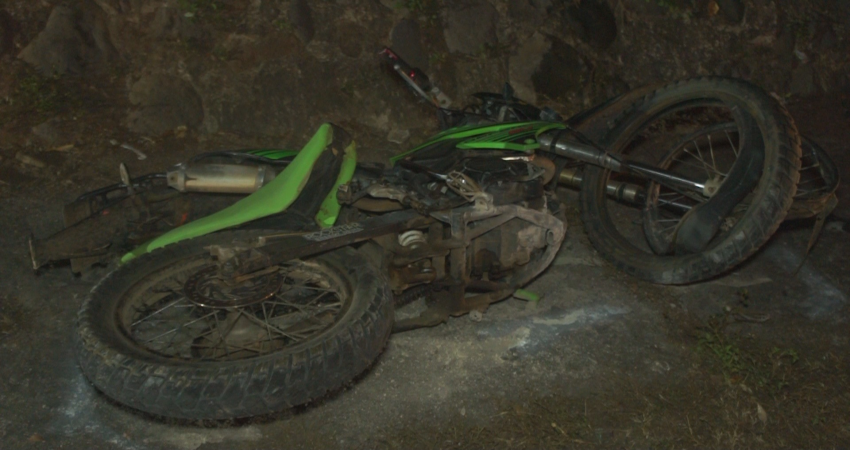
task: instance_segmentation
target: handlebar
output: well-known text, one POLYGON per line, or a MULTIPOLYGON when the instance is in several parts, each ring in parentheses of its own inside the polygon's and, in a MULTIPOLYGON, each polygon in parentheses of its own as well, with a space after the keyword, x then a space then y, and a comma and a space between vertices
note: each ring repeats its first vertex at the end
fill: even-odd
POLYGON ((450 109, 452 102, 438 87, 433 84, 422 70, 411 66, 389 47, 385 47, 379 53, 399 76, 412 88, 417 95, 438 108, 438 114, 443 129, 470 123, 505 122, 528 120, 562 121, 561 116, 549 108, 540 109, 513 96, 513 89, 507 82, 502 94, 490 93, 476 93, 472 95, 479 100, 479 104, 467 106, 461 110, 454 110, 450 109))
POLYGON ((408 64, 397 54, 388 47, 385 47, 379 54, 385 57, 392 66, 393 70, 421 97, 438 108, 449 109, 453 102, 436 86, 432 84, 425 73, 417 68, 413 68, 408 64))

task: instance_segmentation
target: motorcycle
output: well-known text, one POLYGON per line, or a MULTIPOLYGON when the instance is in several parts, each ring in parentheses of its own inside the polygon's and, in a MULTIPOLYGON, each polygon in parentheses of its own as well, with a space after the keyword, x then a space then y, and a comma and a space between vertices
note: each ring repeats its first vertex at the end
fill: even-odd
POLYGON ((708 77, 643 89, 618 97, 565 120, 548 108, 541 109, 515 98, 509 85, 500 93, 478 93, 476 103, 461 110, 423 74, 387 48, 381 54, 392 70, 437 111, 444 131, 383 164, 358 164, 355 141, 340 127, 324 123, 300 151, 272 149, 204 153, 163 173, 131 178, 122 164, 120 183, 85 194, 65 208, 66 228, 49 238, 29 241, 34 269, 67 258, 76 273, 120 256, 121 264, 96 285, 80 310, 74 346, 84 375, 102 392, 125 405, 161 416, 191 419, 221 419, 259 415, 302 404, 337 389, 368 368, 379 355, 392 332, 434 326, 515 295, 530 298, 521 288, 550 266, 566 235, 565 209, 555 191, 559 185, 579 187, 581 217, 593 247, 620 270, 654 283, 689 284, 722 274, 748 258, 767 241, 785 217, 823 217, 833 204, 838 172, 827 156, 812 141, 801 141, 791 118, 780 103, 752 84, 736 79, 708 77), (424 296, 428 308, 416 317, 394 320, 394 308, 424 296))

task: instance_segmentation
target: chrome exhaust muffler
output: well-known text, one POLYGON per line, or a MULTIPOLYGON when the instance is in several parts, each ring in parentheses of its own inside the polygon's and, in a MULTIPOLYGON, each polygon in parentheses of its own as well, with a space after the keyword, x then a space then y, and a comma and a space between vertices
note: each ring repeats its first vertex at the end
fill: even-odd
POLYGON ((168 186, 182 192, 224 193, 243 194, 249 194, 256 191, 273 180, 277 174, 270 166, 264 165, 212 164, 190 164, 182 163, 169 170, 166 175, 168 186))

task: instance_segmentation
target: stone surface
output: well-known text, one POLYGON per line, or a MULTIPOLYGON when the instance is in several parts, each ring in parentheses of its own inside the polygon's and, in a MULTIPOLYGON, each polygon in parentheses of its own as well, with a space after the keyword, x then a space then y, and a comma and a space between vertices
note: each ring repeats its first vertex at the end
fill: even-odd
POLYGON ((312 40, 315 34, 315 30, 310 3, 306 0, 294 0, 289 7, 288 14, 289 21, 296 33, 303 42, 308 43, 312 40))
POLYGON ((816 75, 814 70, 811 65, 806 64, 802 64, 793 71, 790 87, 790 93, 797 95, 810 95, 817 92, 817 88, 815 79, 816 75))
POLYGON ((421 34, 419 25, 415 20, 407 19, 403 19, 394 26, 391 35, 392 49, 399 55, 410 65, 427 71, 429 67, 429 61, 423 49, 421 39, 421 34))
POLYGON ((542 60, 544 55, 550 49, 551 45, 550 41, 540 33, 535 33, 528 39, 518 46, 516 51, 512 54, 509 60, 509 78, 510 82, 514 88, 517 97, 533 104, 537 102, 537 97, 535 87, 532 81, 532 77, 538 69, 542 60))
POLYGON ((364 42, 360 39, 352 39, 352 36, 361 36, 366 34, 364 27, 359 24, 352 22, 346 22, 335 27, 337 34, 337 40, 340 52, 344 55, 351 58, 356 58, 360 56, 364 49, 364 42))
POLYGON ((401 144, 408 140, 410 134, 409 130, 405 129, 392 129, 387 136, 387 140, 394 143, 401 144))
POLYGON ((489 2, 481 0, 464 2, 451 2, 445 13, 444 21, 445 25, 444 34, 446 43, 450 52, 458 52, 470 55, 480 54, 489 46, 496 44, 497 40, 496 29, 499 18, 498 12, 489 2))
POLYGON ((570 4, 565 10, 564 17, 565 21, 576 33, 580 39, 595 48, 601 50, 608 48, 613 44, 617 36, 617 27, 614 15, 610 7, 605 3, 599 0, 584 0, 579 3, 570 4))
POLYGON ((741 0, 714 0, 719 7, 719 15, 721 16, 731 23, 739 23, 743 21, 746 11, 746 4, 741 0))
POLYGON ((130 130, 139 133, 156 135, 172 130, 181 125, 192 127, 199 125, 203 120, 204 112, 201 98, 190 83, 175 77, 166 75, 145 75, 131 87, 129 99, 137 108, 131 111, 127 118, 127 125, 130 130))
POLYGON ((550 13, 554 6, 552 0, 509 0, 507 6, 508 17, 514 24, 526 24, 532 26, 540 26, 545 20, 548 13, 550 13))
POLYGON ((568 44, 558 39, 550 38, 552 43, 550 49, 543 56, 539 66, 531 78, 535 91, 555 100, 566 100, 569 95, 574 93, 582 88, 583 76, 586 68, 579 52, 568 44))
POLYGON ((41 142, 48 145, 54 145, 59 142, 60 134, 58 127, 59 123, 58 119, 51 119, 40 124, 32 128, 33 135, 41 142))
POLYGON ((820 51, 828 51, 835 50, 839 43, 839 39, 832 24, 827 21, 820 21, 816 27, 813 39, 813 44, 816 49, 820 51))
POLYGON ((10 53, 14 50, 14 41, 20 27, 16 20, 5 10, 0 10, 0 57, 10 53))
POLYGON ((64 6, 56 6, 51 13, 45 26, 41 33, 20 52, 19 57, 42 72, 47 74, 62 73, 82 74, 86 68, 105 61, 113 51, 107 31, 102 24, 89 12, 76 8, 64 6))

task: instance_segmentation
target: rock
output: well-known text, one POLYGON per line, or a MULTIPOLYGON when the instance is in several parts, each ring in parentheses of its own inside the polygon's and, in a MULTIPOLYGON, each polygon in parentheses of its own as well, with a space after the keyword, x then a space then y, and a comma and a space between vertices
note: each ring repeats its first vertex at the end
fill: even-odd
POLYGON ((109 40, 107 28, 91 14, 79 9, 63 6, 56 6, 51 13, 43 31, 19 53, 19 57, 43 73, 50 74, 83 73, 85 69, 109 58, 114 50, 109 40))
POLYGON ((12 52, 15 49, 14 42, 15 37, 19 31, 20 26, 8 12, 4 10, 0 10, 0 57, 12 52))
POLYGON ((403 10, 401 9, 407 10, 404 0, 380 0, 380 3, 387 8, 394 10, 403 10))
POLYGON ((617 27, 615 18, 611 9, 607 4, 597 0, 583 0, 579 3, 572 3, 564 10, 564 18, 567 24, 576 31, 579 38, 596 49, 603 50, 611 46, 617 37, 617 27))
POLYGON ((600 76, 600 79, 595 79, 590 93, 590 104, 595 105, 622 94, 628 93, 631 89, 628 83, 627 83, 616 74, 611 74, 607 76, 600 76))
POLYGON ((626 8, 631 11, 635 12, 639 14, 644 14, 652 16, 661 16, 666 15, 670 8, 663 6, 660 2, 653 0, 627 0, 625 3, 626 8))
POLYGON ((363 113, 364 107, 352 102, 338 85, 339 73, 348 73, 345 60, 329 65, 312 58, 293 56, 266 62, 252 77, 247 88, 232 92, 223 100, 218 118, 220 131, 267 136, 277 136, 287 134, 297 140, 301 134, 313 133, 318 122, 363 113), (356 107, 359 113, 351 112, 356 107))
POLYGON ((410 65, 426 71, 429 67, 429 61, 422 47, 420 35, 420 28, 416 21, 408 19, 403 19, 392 29, 391 36, 392 48, 398 54, 410 65))
POLYGON ((402 144, 409 138, 410 134, 409 130, 392 129, 387 136, 387 140, 394 143, 398 144, 402 144))
POLYGON ((839 42, 839 39, 832 24, 825 20, 823 20, 818 22, 813 39, 813 46, 820 51, 827 51, 834 50, 837 46, 839 42))
POLYGON ((790 31, 784 30, 779 33, 772 48, 773 62, 775 69, 770 71, 769 77, 774 80, 774 85, 785 87, 789 79, 795 64, 796 57, 794 51, 796 47, 796 36, 790 31))
POLYGON ((16 159, 25 164, 33 166, 39 168, 43 168, 47 165, 42 161, 38 159, 19 151, 16 155, 16 159))
POLYGON ((288 11, 288 18, 297 36, 305 43, 309 43, 313 38, 315 34, 314 21, 313 23, 312 12, 309 2, 306 0, 294 0, 291 4, 288 11))
POLYGON ((496 28, 499 17, 497 10, 487 1, 479 0, 451 2, 446 11, 444 35, 446 43, 450 52, 458 52, 470 55, 479 54, 489 46, 495 45, 497 41, 496 28))
POLYGON ((798 67, 792 72, 790 88, 789 88, 792 95, 810 95, 816 92, 815 75, 815 71, 811 65, 805 64, 798 67))
POLYGON ((509 19, 514 23, 524 23, 533 26, 540 26, 545 20, 552 7, 552 0, 509 0, 507 8, 509 19))
POLYGON ((164 75, 145 75, 131 87, 130 101, 139 108, 129 113, 127 120, 127 126, 131 131, 146 134, 161 134, 183 125, 194 127, 200 124, 204 117, 204 112, 201 98, 190 83, 175 77, 164 75))
POLYGON ((744 18, 746 10, 746 6, 742 0, 714 0, 719 7, 719 15, 721 16, 731 23, 741 23, 744 18))
POLYGON ((547 53, 551 46, 550 41, 543 35, 539 33, 534 33, 530 38, 518 46, 516 50, 509 58, 509 80, 515 90, 515 96, 533 104, 537 101, 536 92, 532 81, 532 77, 539 67, 545 53, 547 53))
POLYGON ((337 26, 337 38, 340 51, 346 56, 353 58, 357 58, 362 54, 364 42, 360 39, 352 38, 354 36, 362 36, 366 35, 366 30, 359 24, 351 22, 347 22, 337 26))
POLYGON ((51 146, 56 144, 59 140, 59 131, 57 127, 59 125, 60 121, 56 119, 51 119, 32 128, 33 135, 43 143, 51 146))
POLYGON ((552 43, 551 48, 543 57, 538 68, 531 78, 534 87, 536 91, 556 100, 566 100, 569 95, 574 93, 582 88, 582 81, 585 65, 579 53, 571 46, 556 38, 550 38, 552 43))

